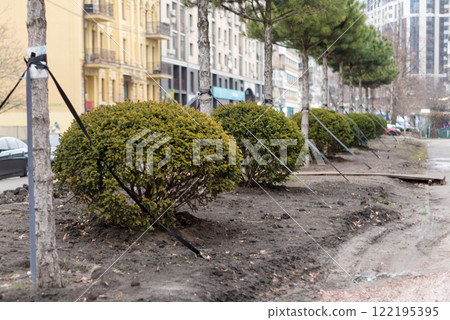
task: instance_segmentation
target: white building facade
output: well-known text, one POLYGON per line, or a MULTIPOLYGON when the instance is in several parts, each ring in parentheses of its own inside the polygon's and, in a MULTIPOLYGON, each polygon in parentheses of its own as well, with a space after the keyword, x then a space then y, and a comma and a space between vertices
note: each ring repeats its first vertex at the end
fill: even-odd
MULTIPOLYGON (((211 67, 213 95, 223 103, 244 100, 263 101, 263 82, 264 54, 263 43, 257 40, 248 38, 243 35, 245 31, 245 24, 240 21, 239 17, 223 10, 210 8, 209 17, 209 36, 211 47, 211 67)), ((197 18, 197 8, 189 8, 184 6, 182 1, 176 0, 162 0, 160 6, 162 22, 171 26, 171 39, 162 49, 162 67, 172 75, 172 79, 161 79, 162 91, 162 98, 169 96, 184 105, 197 94, 199 86, 198 39, 197 18)), ((214 107, 217 107, 217 101, 214 101, 214 107)))
POLYGON ((288 117, 300 111, 301 85, 299 81, 300 75, 299 66, 300 68, 300 57, 296 51, 279 45, 273 45, 273 91, 274 107, 283 112, 288 117))

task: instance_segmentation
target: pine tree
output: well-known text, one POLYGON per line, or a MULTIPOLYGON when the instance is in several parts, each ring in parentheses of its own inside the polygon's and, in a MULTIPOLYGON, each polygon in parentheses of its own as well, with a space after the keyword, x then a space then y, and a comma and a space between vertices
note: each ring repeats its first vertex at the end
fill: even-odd
POLYGON ((215 0, 214 3, 228 11, 237 15, 247 22, 247 36, 257 38, 264 42, 265 63, 264 66, 264 99, 267 104, 273 105, 273 90, 272 79, 273 71, 272 60, 273 28, 279 23, 291 17, 307 15, 315 11, 326 11, 327 5, 333 1, 331 0, 241 0, 215 0))

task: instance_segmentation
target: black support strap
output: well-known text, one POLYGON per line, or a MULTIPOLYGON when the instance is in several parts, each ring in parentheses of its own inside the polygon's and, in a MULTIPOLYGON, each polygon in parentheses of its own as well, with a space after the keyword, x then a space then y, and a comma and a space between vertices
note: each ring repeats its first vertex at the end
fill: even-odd
MULTIPOLYGON (((85 127, 77 113, 72 104, 59 84, 54 76, 48 68, 48 71, 56 86, 61 96, 83 132, 88 139, 93 148, 100 154, 97 149, 90 137, 85 127)), ((150 212, 147 209, 136 196, 120 179, 115 173, 113 169, 103 160, 105 159, 99 159, 106 167, 111 174, 118 183, 123 190, 128 194, 139 207, 144 214, 151 216, 150 212)), ((187 241, 178 234, 168 228, 158 221, 156 221, 162 228, 175 238, 181 243, 193 252, 199 257, 206 258, 206 256, 187 241)))
POLYGON ((24 77, 26 72, 26 70, 21 76, 16 84, 6 97, 2 103, 0 105, 0 111, 6 104, 12 94, 16 89, 24 77))
MULTIPOLYGON (((83 123, 69 99, 60 85, 46 64, 41 63, 47 61, 47 55, 33 56, 27 62, 27 75, 29 78, 29 70, 32 65, 37 69, 46 69, 54 82, 60 94, 69 110, 75 119, 77 123, 91 145, 97 152, 99 154, 98 150, 94 144, 83 123)), ((144 214, 151 216, 150 212, 147 209, 130 189, 121 181, 112 168, 108 165, 104 159, 101 158, 98 160, 102 162, 120 186, 133 200, 137 204, 144 214)), ((207 258, 206 256, 178 234, 168 228, 157 220, 155 222, 172 236, 176 238, 181 243, 197 255, 198 257, 207 258)), ((0 110, 5 105, 9 98, 25 75, 25 71, 12 90, 7 96, 0 106, 0 110)))

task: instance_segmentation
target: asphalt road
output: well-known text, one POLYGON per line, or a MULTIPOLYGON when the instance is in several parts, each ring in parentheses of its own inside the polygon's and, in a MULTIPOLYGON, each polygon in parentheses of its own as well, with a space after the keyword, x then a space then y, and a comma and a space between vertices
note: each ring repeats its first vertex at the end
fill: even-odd
POLYGON ((18 187, 24 186, 22 185, 24 184, 28 184, 28 177, 24 177, 20 178, 19 177, 15 177, 15 178, 4 179, 0 180, 0 193, 1 193, 6 190, 12 190, 18 187))

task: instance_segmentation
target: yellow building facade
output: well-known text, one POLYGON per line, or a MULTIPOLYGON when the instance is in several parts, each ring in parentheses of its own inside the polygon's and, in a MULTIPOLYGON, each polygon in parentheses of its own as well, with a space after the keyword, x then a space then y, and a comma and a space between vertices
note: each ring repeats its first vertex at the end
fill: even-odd
MULTIPOLYGON (((134 101, 159 100, 160 94, 160 79, 171 77, 161 72, 161 41, 170 39, 170 26, 159 22, 159 2, 144 0, 46 0, 48 64, 79 113, 84 113, 100 105, 111 104, 129 99, 134 101)), ((28 40, 26 25, 27 13, 26 0, 1 0, 5 5, 4 10, 0 12, 1 21, 5 22, 14 35, 13 39, 0 39, 0 46, 9 46, 11 41, 25 53, 28 40)), ((0 135, 13 135, 23 139, 26 125, 26 111, 24 105, 0 114, 0 135)), ((61 131, 65 131, 73 120, 54 85, 49 81, 49 99, 50 121, 53 127, 57 124, 61 131)), ((7 81, 2 81, 1 86, 12 87, 20 74, 7 81)), ((25 87, 23 83, 15 94, 24 98, 20 99, 25 103, 25 87)))

